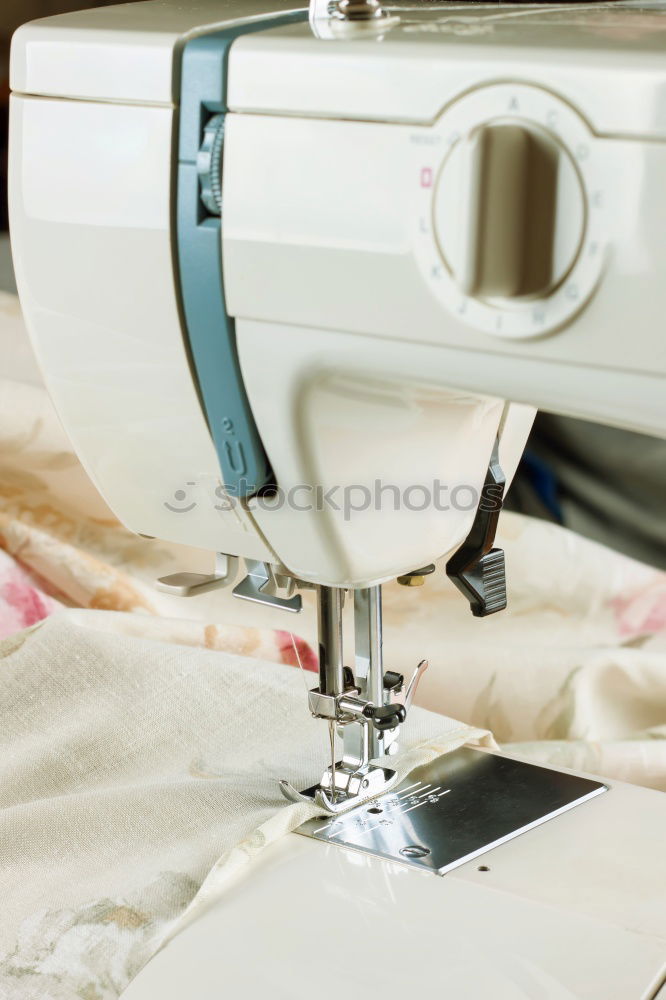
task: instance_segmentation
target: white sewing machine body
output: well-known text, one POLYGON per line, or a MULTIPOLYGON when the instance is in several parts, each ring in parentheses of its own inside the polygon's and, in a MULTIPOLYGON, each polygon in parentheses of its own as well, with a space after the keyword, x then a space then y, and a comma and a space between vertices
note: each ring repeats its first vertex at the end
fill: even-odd
POLYGON ((666 117, 662 109, 666 72, 660 43, 643 30, 630 41, 588 27, 492 23, 476 32, 434 32, 432 20, 414 18, 376 35, 317 40, 301 14, 282 27, 269 27, 288 5, 257 3, 211 3, 209 18, 166 3, 113 8, 39 22, 20 30, 14 42, 12 70, 12 227, 22 304, 50 390, 82 460, 114 511, 133 531, 280 565, 314 583, 357 586, 389 579, 457 548, 468 531, 474 511, 464 502, 446 512, 415 502, 361 511, 306 509, 315 489, 359 487, 352 504, 381 482, 403 491, 413 484, 480 490, 498 429, 501 463, 510 478, 529 429, 534 405, 663 434, 666 354, 663 337, 666 117), (220 498, 220 430, 216 452, 189 363, 180 302, 185 298, 174 203, 180 165, 196 159, 197 149, 182 150, 188 127, 179 113, 179 61, 188 41, 255 17, 255 30, 236 39, 229 50, 222 183, 223 286, 249 406, 278 487, 294 504, 252 499, 252 482, 232 506, 220 498), (518 128, 509 145, 530 137, 558 162, 554 213, 515 248, 501 209, 527 181, 505 176, 501 148, 493 168, 501 193, 481 249, 457 244, 451 233, 472 232, 480 195, 471 182, 482 127, 499 123, 518 128), (536 287, 516 297, 524 255, 538 256, 541 226, 550 275, 526 277, 536 287), (474 273, 469 259, 499 249, 508 273, 474 273))
MULTIPOLYGON (((19 289, 29 328, 54 401, 83 463, 117 515, 136 532, 270 564, 299 581, 330 587, 369 588, 456 550, 468 535, 476 511, 462 504, 441 508, 383 504, 381 510, 305 509, 295 491, 349 487, 372 493, 376 481, 403 491, 416 484, 481 490, 496 440, 500 465, 512 477, 536 406, 665 435, 666 347, 662 330, 666 301, 666 36, 629 4, 567 16, 521 7, 438 5, 376 26, 314 25, 285 2, 214 0, 189 11, 168 0, 50 18, 18 31, 12 64, 11 221, 19 289), (229 418, 214 399, 216 341, 206 340, 206 321, 224 308, 238 356, 239 409, 229 418)), ((666 803, 658 793, 619 785, 484 856, 487 873, 472 860, 442 878, 294 836, 274 850, 253 878, 163 951, 127 990, 128 1000, 218 997, 223 986, 247 997, 378 993, 387 999, 440 986, 453 998, 652 1000, 663 981, 666 927, 663 837, 666 803)))

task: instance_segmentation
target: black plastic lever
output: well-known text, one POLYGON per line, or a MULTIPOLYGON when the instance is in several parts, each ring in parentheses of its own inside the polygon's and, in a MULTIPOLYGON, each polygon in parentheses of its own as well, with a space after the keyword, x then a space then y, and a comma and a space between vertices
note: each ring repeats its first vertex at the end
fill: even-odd
POLYGON ((446 564, 446 573, 469 602, 474 616, 484 617, 506 608, 507 601, 504 551, 493 547, 500 513, 502 509, 506 480, 499 462, 497 439, 491 457, 479 505, 470 531, 464 543, 446 564))
POLYGON ((377 708, 369 705, 364 714, 370 718, 375 729, 379 731, 383 731, 395 728, 398 725, 405 721, 406 715, 406 710, 404 706, 396 703, 377 708))

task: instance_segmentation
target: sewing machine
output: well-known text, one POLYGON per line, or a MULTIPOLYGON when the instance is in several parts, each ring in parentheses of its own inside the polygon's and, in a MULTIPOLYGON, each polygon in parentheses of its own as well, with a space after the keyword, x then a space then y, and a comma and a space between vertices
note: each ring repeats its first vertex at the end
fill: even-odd
MULTIPOLYGON (((523 6, 439 3, 382 8, 377 0, 314 1, 308 11, 276 0, 214 0, 187 10, 173 0, 157 0, 46 19, 18 30, 12 52, 11 221, 19 291, 34 345, 60 416, 89 474, 120 519, 135 532, 215 552, 211 574, 177 573, 160 581, 161 588, 183 597, 226 586, 243 599, 297 614, 304 589, 317 592, 320 676, 307 701, 331 747, 331 764, 305 791, 282 782, 287 800, 315 802, 322 816, 285 841, 240 897, 214 910, 151 962, 126 993, 127 999, 219 996, 220 983, 254 997, 286 966, 310 968, 322 997, 376 989, 386 998, 444 983, 451 997, 653 998, 664 980, 666 883, 662 845, 666 803, 659 794, 466 748, 403 780, 390 764, 426 662, 408 679, 382 664, 382 583, 420 584, 447 555, 447 572, 477 618, 501 611, 506 603, 504 558, 493 542, 502 502, 538 407, 666 435, 666 351, 662 334, 666 248, 665 4, 523 6), (219 935, 241 956, 249 925, 266 963, 216 964, 219 935), (363 928, 362 959, 345 957, 349 920, 363 928), (307 901, 307 929, 295 916, 313 879, 323 888, 307 901), (344 603, 354 604, 353 645, 343 633, 344 603), (308 949, 274 928, 276 893, 282 920, 308 949), (398 918, 404 940, 383 962, 398 918), (367 809, 392 815, 368 828, 367 809)), ((287 985, 279 996, 309 996, 309 981, 287 985)))

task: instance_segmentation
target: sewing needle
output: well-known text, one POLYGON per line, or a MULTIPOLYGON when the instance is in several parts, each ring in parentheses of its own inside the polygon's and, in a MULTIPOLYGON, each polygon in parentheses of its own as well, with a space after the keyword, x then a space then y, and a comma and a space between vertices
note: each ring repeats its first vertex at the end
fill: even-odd
POLYGON ((331 784, 332 800, 335 804, 336 798, 336 772, 335 749, 335 722, 332 720, 329 721, 329 735, 331 755, 331 784))

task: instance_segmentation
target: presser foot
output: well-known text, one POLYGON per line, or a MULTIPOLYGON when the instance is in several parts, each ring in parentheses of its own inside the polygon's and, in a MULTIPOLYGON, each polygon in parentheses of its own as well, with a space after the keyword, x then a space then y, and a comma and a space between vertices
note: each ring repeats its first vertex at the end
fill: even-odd
POLYGON ((337 815, 390 790, 397 777, 397 773, 389 768, 374 766, 370 767, 362 773, 348 771, 341 762, 335 769, 335 791, 331 791, 331 768, 327 770, 320 784, 300 792, 287 780, 279 780, 280 790, 287 800, 294 803, 302 803, 315 804, 324 814, 337 815))

